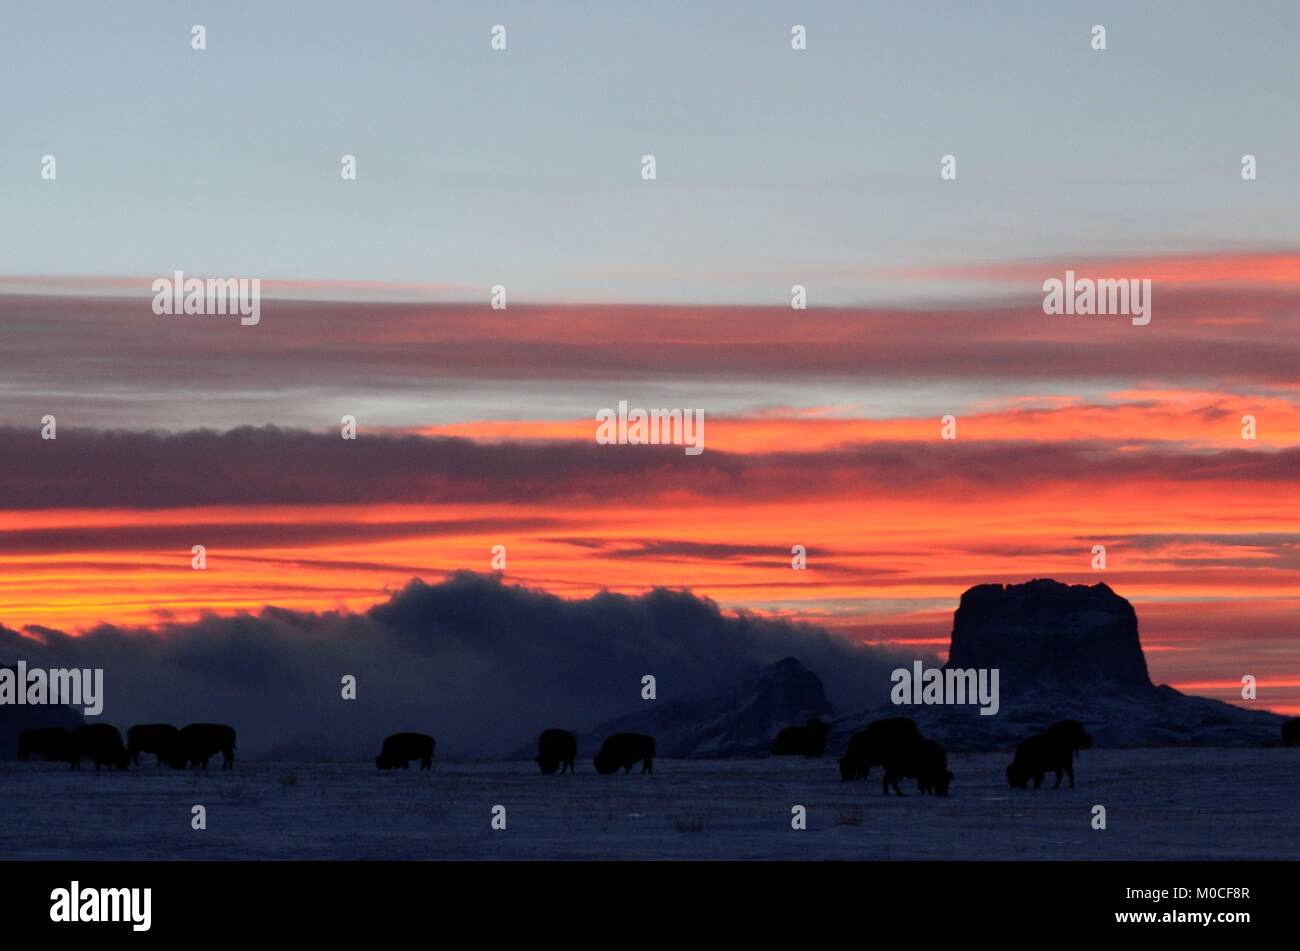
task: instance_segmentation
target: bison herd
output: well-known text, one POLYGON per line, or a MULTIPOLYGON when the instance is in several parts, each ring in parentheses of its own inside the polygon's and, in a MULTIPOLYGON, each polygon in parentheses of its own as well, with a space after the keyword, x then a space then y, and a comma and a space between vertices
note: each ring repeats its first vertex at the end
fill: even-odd
POLYGON ((49 761, 69 762, 74 769, 79 769, 83 758, 93 762, 97 771, 102 767, 124 771, 130 763, 138 766, 140 753, 153 754, 158 765, 168 765, 174 768, 201 767, 206 769, 211 758, 220 752, 223 758, 222 769, 232 769, 236 736, 234 728, 218 724, 198 723, 180 729, 166 724, 137 725, 129 728, 125 746, 118 728, 107 724, 89 724, 76 727, 70 731, 54 726, 23 731, 19 737, 17 756, 22 761, 37 755, 49 761))
MULTIPOLYGON (((875 721, 851 736, 845 754, 838 762, 842 781, 866 780, 872 768, 882 768, 882 792, 887 796, 891 787, 897 795, 903 795, 898 783, 903 778, 915 778, 920 793, 946 796, 955 775, 948 770, 946 751, 937 741, 925 739, 914 722, 906 717, 891 717, 875 721)), ((1063 720, 1021 743, 1006 773, 1010 786, 1024 788, 1032 778, 1035 788, 1040 788, 1046 772, 1055 772, 1057 789, 1063 774, 1069 777, 1070 787, 1074 786, 1073 761, 1079 750, 1091 748, 1092 739, 1077 720, 1063 720)), ((815 718, 804 725, 788 727, 779 732, 771 749, 772 755, 800 755, 811 758, 822 757, 829 731, 825 724, 815 718)))
MULTIPOLYGON (((601 774, 615 773, 621 766, 627 773, 639 762, 642 766, 641 773, 652 773, 655 753, 654 737, 630 733, 618 733, 607 738, 594 759, 595 770, 601 774)), ((409 768, 410 761, 420 760, 422 769, 430 769, 436 743, 434 738, 426 734, 406 732, 391 735, 384 740, 380 754, 374 760, 380 770, 409 768)), ((538 740, 538 754, 535 759, 542 774, 574 772, 577 753, 577 736, 568 730, 552 728, 542 732, 538 740)))
MULTIPOLYGON (((85 758, 100 767, 123 770, 130 764, 138 766, 141 753, 153 755, 157 763, 178 769, 207 767, 211 758, 221 753, 223 770, 233 766, 236 735, 233 728, 220 724, 196 723, 179 729, 167 724, 137 725, 129 728, 125 745, 117 728, 106 724, 88 724, 69 730, 50 726, 20 733, 17 756, 21 761, 36 756, 69 763, 76 770, 85 758)), ((882 769, 882 792, 902 795, 899 779, 916 779, 918 791, 946 797, 955 775, 948 770, 946 750, 936 741, 925 739, 913 721, 900 716, 876 720, 850 737, 845 754, 837 761, 842 781, 867 780, 872 768, 882 769)), ((1092 739, 1077 720, 1063 720, 1019 743, 1005 775, 1010 786, 1026 789, 1031 779, 1036 790, 1049 772, 1055 775, 1055 789, 1065 776, 1074 788, 1074 762, 1080 751, 1092 747, 1092 739)), ((593 761, 596 772, 605 776, 641 764, 641 773, 652 773, 656 749, 654 736, 618 732, 605 739, 593 761)), ((387 736, 374 762, 379 770, 406 769, 417 759, 422 770, 431 770, 436 741, 428 734, 405 732, 387 736)), ((803 725, 783 728, 773 742, 770 754, 822 758, 831 732, 826 724, 815 717, 803 725)), ((543 775, 576 771, 577 737, 572 731, 552 728, 540 733, 536 761, 543 775)), ((1285 722, 1282 732, 1285 745, 1300 745, 1300 717, 1285 722)))
POLYGON ((915 778, 920 792, 946 796, 954 776, 948 771, 946 753, 942 746, 933 740, 926 740, 912 720, 901 717, 893 717, 872 722, 867 728, 852 735, 845 754, 839 761, 841 780, 867 780, 871 767, 883 768, 882 792, 887 795, 891 787, 897 795, 903 795, 897 781, 902 778, 915 778))
MULTIPOLYGON (((842 781, 867 780, 872 768, 882 769, 882 792, 903 795, 898 781, 914 778, 921 794, 947 796, 954 776, 948 768, 946 750, 937 742, 924 737, 911 718, 891 717, 871 722, 866 729, 853 733, 838 766, 842 781)), ((1063 720, 1020 744, 1006 775, 1012 786, 1024 787, 1032 777, 1039 788, 1046 773, 1055 772, 1058 786, 1063 772, 1074 785, 1073 760, 1079 750, 1089 748, 1093 741, 1078 721, 1063 720)), ((604 740, 593 761, 596 772, 604 776, 641 765, 640 773, 652 773, 657 744, 653 736, 633 733, 615 733, 604 740)), ((771 748, 772 756, 823 757, 831 730, 821 719, 813 718, 804 724, 780 729, 771 748)), ((430 769, 435 745, 434 737, 418 733, 400 733, 387 737, 375 762, 378 769, 408 768, 411 761, 420 760, 422 769, 430 769)), ((542 774, 574 772, 578 745, 577 736, 569 730, 551 728, 539 735, 535 760, 542 774)))

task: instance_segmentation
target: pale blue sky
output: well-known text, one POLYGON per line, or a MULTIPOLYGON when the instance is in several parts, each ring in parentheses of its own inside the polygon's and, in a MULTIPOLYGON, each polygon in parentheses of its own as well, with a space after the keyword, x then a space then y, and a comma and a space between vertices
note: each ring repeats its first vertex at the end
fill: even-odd
POLYGON ((0 274, 157 275, 174 271, 284 278, 446 283, 451 297, 474 298, 503 282, 513 298, 757 303, 786 300, 791 283, 807 283, 812 304, 849 304, 953 290, 886 276, 888 268, 1093 253, 1117 254, 1295 245, 1300 176, 1297 3, 960 3, 764 2, 694 3, 168 2, 6 4, 0 38, 0 274), (1238 163, 1246 151, 1259 156, 1260 180, 1242 183, 1238 163), (788 33, 795 22, 808 26, 809 49, 792 52, 788 33), (492 24, 508 27, 509 51, 488 49, 492 24), (958 181, 939 181, 942 154, 958 156, 958 181), (339 157, 357 155, 359 181, 340 180, 339 157), (1091 24, 1107 25, 1109 50, 1089 49, 1091 24), (659 180, 640 180, 641 154, 657 156, 659 180), (207 26, 208 50, 190 50, 191 24, 207 26), (44 153, 58 158, 57 182, 38 177, 44 153))

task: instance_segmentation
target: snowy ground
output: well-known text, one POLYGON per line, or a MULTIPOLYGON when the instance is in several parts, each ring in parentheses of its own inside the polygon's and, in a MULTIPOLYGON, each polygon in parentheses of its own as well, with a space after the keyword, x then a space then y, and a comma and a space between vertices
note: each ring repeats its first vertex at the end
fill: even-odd
POLYGON ((531 762, 436 763, 432 772, 378 773, 371 764, 238 764, 234 772, 180 773, 148 767, 123 774, 76 772, 57 764, 0 762, 0 859, 525 858, 1141 859, 1300 858, 1300 749, 1085 750, 1077 764, 1077 789, 1010 790, 1002 779, 1008 753, 956 755, 949 763, 957 778, 949 799, 916 796, 914 783, 904 783, 905 799, 881 797, 877 771, 867 783, 840 783, 834 760, 657 761, 655 775, 597 776, 585 761, 576 775, 540 777, 531 762), (495 803, 507 807, 507 830, 490 829, 490 810, 495 803), (207 831, 190 830, 191 806, 207 806, 207 831), (791 830, 791 806, 807 806, 807 831, 791 830), (1090 828, 1092 805, 1107 807, 1107 830, 1090 828))

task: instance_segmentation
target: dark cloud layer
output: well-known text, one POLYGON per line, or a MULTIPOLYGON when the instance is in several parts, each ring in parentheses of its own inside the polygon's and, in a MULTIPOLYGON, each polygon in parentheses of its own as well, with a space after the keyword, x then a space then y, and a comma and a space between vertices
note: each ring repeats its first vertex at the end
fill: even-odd
POLYGON ((280 609, 164 626, 160 631, 102 626, 78 637, 30 627, 26 636, 0 626, 0 663, 105 668, 105 710, 101 719, 124 728, 135 722, 227 721, 238 729, 241 754, 259 756, 295 741, 342 758, 372 756, 384 734, 401 730, 431 731, 450 755, 485 756, 507 753, 547 726, 587 729, 604 720, 639 708, 641 676, 656 675, 660 701, 694 692, 726 689, 782 656, 796 656, 822 677, 835 704, 856 711, 887 696, 890 670, 914 658, 851 644, 820 629, 748 616, 726 617, 714 603, 684 592, 657 590, 638 598, 606 593, 576 602, 466 572, 433 587, 415 579, 396 596, 362 614, 293 612, 280 609), (358 677, 358 700, 342 701, 339 682, 346 673, 358 677))
MULTIPOLYGON (((1084 442, 1049 444, 1007 441, 927 442, 877 442, 824 451, 736 454, 713 450, 688 458, 675 446, 608 447, 591 442, 479 443, 467 439, 373 434, 348 442, 337 435, 267 427, 172 434, 61 429, 57 441, 42 441, 34 429, 0 428, 0 507, 13 510, 55 508, 158 508, 227 505, 414 503, 435 504, 643 501, 668 492, 680 498, 764 500, 883 490, 900 494, 942 487, 1021 486, 1100 482, 1221 481, 1228 483, 1290 483, 1300 465, 1300 447, 1273 452, 1250 449, 1210 452, 1161 447, 1137 454, 1131 446, 1084 442)), ((0 551, 51 551, 96 544, 97 532, 59 531, 0 533, 0 551)), ((473 531, 473 521, 422 522, 408 527, 375 525, 365 529, 377 538, 473 531)), ((295 543, 332 536, 331 526, 325 523, 287 530, 295 543)), ((534 531, 563 520, 531 516, 520 528, 534 531)), ((250 544, 248 528, 230 525, 231 543, 250 544)), ((141 534, 138 547, 152 547, 155 541, 141 534)))
POLYGON ((1048 318, 1042 313, 1041 279, 1061 272, 1046 266, 1012 296, 970 300, 963 306, 814 309, 793 320, 789 307, 573 305, 512 305, 508 311, 491 311, 485 303, 411 304, 266 300, 256 329, 211 319, 157 317, 148 298, 0 294, 0 373, 37 392, 49 378, 94 390, 183 392, 190 387, 290 392, 328 380, 335 386, 427 391, 441 381, 611 379, 829 377, 864 380, 1040 379, 1045 380, 1120 379, 1293 381, 1300 343, 1282 333, 1300 297, 1294 287, 1184 287, 1160 284, 1151 325, 1137 329, 1121 318, 1048 318), (103 360, 105 351, 131 356, 115 361, 103 360))

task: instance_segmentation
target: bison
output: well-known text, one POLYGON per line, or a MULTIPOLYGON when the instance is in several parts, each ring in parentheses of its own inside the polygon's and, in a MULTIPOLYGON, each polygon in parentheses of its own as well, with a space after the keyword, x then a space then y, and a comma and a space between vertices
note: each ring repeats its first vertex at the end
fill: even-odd
POLYGON ((33 755, 38 755, 49 761, 68 761, 71 749, 69 733, 62 727, 44 727, 21 731, 18 739, 17 758, 21 760, 27 760, 33 755))
POLYGON ((220 724, 199 723, 188 725, 179 731, 174 742, 169 748, 164 757, 174 769, 182 769, 192 766, 207 769, 210 758, 220 751, 223 757, 222 770, 233 769, 234 751, 236 747, 236 732, 232 727, 220 724))
POLYGON ((1285 745, 1292 746, 1300 745, 1300 717, 1295 717, 1285 721, 1282 726, 1282 740, 1285 745))
POLYGON ((170 724, 146 724, 129 727, 127 734, 127 748, 133 764, 138 767, 140 752, 155 754, 158 765, 163 764, 172 752, 177 742, 180 730, 170 724))
POLYGON ((872 722, 866 729, 854 734, 851 738, 846 753, 838 762, 842 780, 847 781, 868 778, 871 767, 885 765, 887 753, 895 749, 924 739, 912 719, 901 717, 892 717, 872 722))
POLYGON ((436 742, 433 737, 422 733, 404 732, 388 736, 383 742, 381 753, 374 759, 379 770, 408 769, 410 760, 420 759, 421 770, 429 770, 433 760, 436 742))
POLYGON ((1048 728, 1047 733, 1071 748, 1076 758, 1080 750, 1092 748, 1093 739, 1085 730, 1083 726, 1078 720, 1067 720, 1057 721, 1048 728))
POLYGON ((79 769, 81 758, 85 757, 94 761, 97 773, 103 765, 123 771, 128 767, 129 755, 126 748, 123 744, 120 732, 116 727, 106 724, 91 724, 77 727, 71 732, 69 755, 72 768, 79 769))
POLYGON ((1054 772, 1056 779, 1053 788, 1059 788, 1063 775, 1068 776, 1070 788, 1074 788, 1073 760, 1081 749, 1092 748, 1092 739, 1077 720, 1064 720, 1053 724, 1046 732, 1029 737, 1018 746, 1012 763, 1007 767, 1006 776, 1009 784, 1015 788, 1025 788, 1032 777, 1035 789, 1040 789, 1046 772, 1054 772))
POLYGON ((772 746, 771 755, 800 755, 806 758, 819 758, 823 756, 829 732, 827 725, 815 716, 802 726, 787 726, 779 732, 772 746))
POLYGON ((542 732, 539 737, 537 762, 543 775, 574 771, 574 764, 577 753, 577 739, 575 734, 567 730, 551 728, 542 732))
POLYGON ((628 773, 636 762, 643 762, 642 773, 652 773, 655 753, 655 740, 652 736, 630 733, 617 733, 606 738, 594 760, 594 765, 597 772, 603 775, 612 774, 621 766, 628 773))
POLYGON ((898 779, 908 777, 916 779, 921 794, 931 793, 940 796, 947 796, 954 775, 947 768, 946 750, 937 742, 932 740, 907 740, 886 754, 885 763, 884 789, 886 796, 891 785, 897 795, 903 795, 898 786, 898 779))

